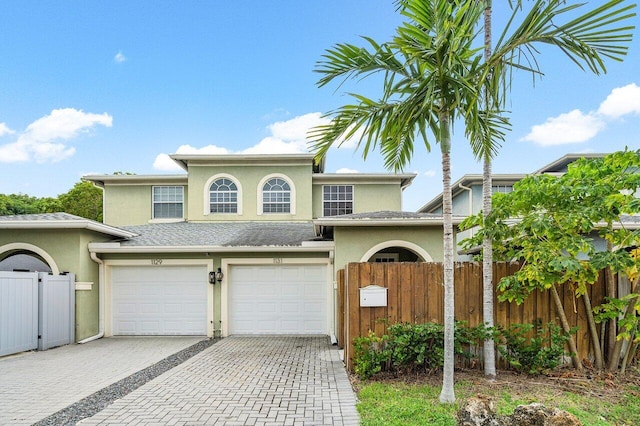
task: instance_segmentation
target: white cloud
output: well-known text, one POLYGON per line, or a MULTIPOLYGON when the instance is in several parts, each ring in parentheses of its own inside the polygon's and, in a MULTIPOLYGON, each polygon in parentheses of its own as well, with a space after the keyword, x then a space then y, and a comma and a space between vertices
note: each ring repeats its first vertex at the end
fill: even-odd
POLYGON ((189 145, 182 145, 177 149, 176 154, 188 154, 211 155, 220 155, 229 154, 230 152, 225 148, 214 145, 208 145, 201 148, 196 148, 189 145))
POLYGON ((434 170, 428 170, 424 172, 423 171, 423 175, 427 177, 435 177, 436 175, 436 171, 434 170))
POLYGON ((592 138, 601 130, 605 127, 604 121, 594 114, 585 114, 577 109, 568 113, 562 114, 556 117, 548 118, 544 124, 532 126, 530 133, 521 140, 529 141, 541 146, 550 146, 584 142, 592 138))
POLYGON ((607 97, 601 104, 598 110, 598 113, 613 119, 629 114, 635 114, 640 115, 640 87, 633 83, 622 87, 613 89, 607 97))
POLYGON ((640 87, 632 83, 622 87, 614 88, 604 101, 600 105, 597 111, 586 114, 577 109, 555 117, 548 118, 544 124, 532 126, 530 133, 520 140, 533 142, 541 146, 551 146, 584 142, 590 140, 606 127, 606 122, 632 114, 640 115, 640 87))
MULTIPOLYGON (((184 154, 217 154, 221 155, 228 154, 291 154, 308 153, 306 134, 312 128, 318 125, 328 123, 328 120, 322 118, 320 113, 309 113, 284 121, 275 122, 266 127, 271 134, 260 141, 257 144, 245 149, 236 151, 231 151, 225 148, 212 145, 201 148, 197 148, 187 145, 180 146, 175 153, 184 154)), ((166 171, 182 170, 176 163, 171 160, 167 154, 161 154, 156 157, 153 168, 166 171)))
POLYGON ((336 173, 343 174, 348 174, 361 173, 357 170, 348 168, 341 168, 337 170, 336 173))
POLYGON ((122 53, 120 50, 114 57, 114 61, 117 63, 122 63, 126 61, 127 59, 122 53))
MULTIPOLYGON (((201 148, 197 148, 190 145, 182 145, 176 150, 176 154, 188 154, 211 155, 220 155, 229 154, 230 152, 225 148, 214 145, 208 145, 201 148)), ((156 156, 152 167, 157 170, 172 172, 173 171, 184 171, 168 154, 163 153, 156 156)))
POLYGON ((33 160, 40 163, 61 161, 72 156, 75 152, 75 148, 61 142, 75 138, 81 134, 89 132, 94 126, 101 125, 107 127, 112 127, 112 117, 106 113, 102 114, 87 113, 71 108, 53 110, 50 115, 45 116, 33 122, 22 132, 18 136, 17 141, 0 146, 0 162, 8 163, 13 162, 23 162, 33 160))
POLYGON ((9 128, 6 124, 7 123, 0 123, 0 137, 10 134, 14 134, 15 132, 15 131, 9 128))
POLYGON ((163 153, 157 155, 155 159, 153 164, 153 168, 157 170, 170 172, 175 171, 184 171, 175 161, 170 158, 168 154, 163 153))

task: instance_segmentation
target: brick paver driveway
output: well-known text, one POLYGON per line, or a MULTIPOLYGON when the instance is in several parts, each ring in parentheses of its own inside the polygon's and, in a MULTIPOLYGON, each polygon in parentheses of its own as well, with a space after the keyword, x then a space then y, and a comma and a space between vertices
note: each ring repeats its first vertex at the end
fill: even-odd
POLYGON ((337 350, 330 345, 328 337, 298 337, 294 336, 250 337, 233 336, 224 339, 180 365, 146 384, 92 417, 81 421, 82 425, 116 425, 137 424, 192 425, 357 425, 359 420, 355 405, 356 400, 337 350))
POLYGON ((116 337, 101 339, 81 345, 69 345, 45 351, 27 352, 0 358, 0 425, 30 425, 112 384, 200 341, 203 337, 116 337))

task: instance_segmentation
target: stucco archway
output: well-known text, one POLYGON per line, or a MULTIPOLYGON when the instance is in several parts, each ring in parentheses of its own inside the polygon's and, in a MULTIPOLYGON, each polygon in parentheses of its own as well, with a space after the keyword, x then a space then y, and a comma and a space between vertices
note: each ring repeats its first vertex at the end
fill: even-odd
POLYGON ((27 243, 12 243, 0 246, 0 261, 15 254, 28 254, 32 253, 34 254, 50 267, 52 274, 59 275, 60 271, 54 259, 44 250, 34 245, 27 243))
POLYGON ((367 262, 377 253, 388 248, 399 247, 406 249, 414 253, 424 262, 433 262, 433 259, 429 253, 421 247, 414 243, 406 241, 400 240, 390 240, 378 244, 369 249, 365 254, 361 257, 360 262, 367 262))

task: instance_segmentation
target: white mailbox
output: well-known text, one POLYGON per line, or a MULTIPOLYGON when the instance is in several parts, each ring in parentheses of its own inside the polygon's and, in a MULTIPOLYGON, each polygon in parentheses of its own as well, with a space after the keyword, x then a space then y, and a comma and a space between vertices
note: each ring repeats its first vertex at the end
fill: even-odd
POLYGON ((387 307, 387 288, 372 284, 366 287, 360 288, 360 307, 387 307))

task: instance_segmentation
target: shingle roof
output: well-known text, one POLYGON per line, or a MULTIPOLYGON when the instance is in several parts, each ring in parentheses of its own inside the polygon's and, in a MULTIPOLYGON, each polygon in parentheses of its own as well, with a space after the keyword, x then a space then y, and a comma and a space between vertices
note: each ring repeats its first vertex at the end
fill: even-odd
POLYGON ((43 229, 61 229, 65 230, 72 229, 84 229, 97 232, 114 237, 123 238, 127 238, 134 235, 125 230, 71 214, 60 212, 55 213, 49 213, 0 216, 0 229, 22 229, 26 230, 43 229))
POLYGON ((441 219, 443 215, 439 214, 423 213, 400 211, 374 211, 376 212, 371 212, 348 214, 331 217, 337 219, 374 219, 378 220, 383 219, 441 219))
POLYGON ((78 216, 66 213, 60 212, 55 213, 28 214, 16 215, 12 215, 0 216, 0 221, 54 221, 71 220, 75 221, 80 220, 90 220, 78 216))
POLYGON ((135 226, 127 226, 122 228, 139 235, 121 242, 121 247, 150 246, 211 246, 234 247, 258 247, 273 246, 278 247, 301 246, 303 241, 311 241, 316 239, 313 223, 309 222, 222 222, 200 223, 179 222, 175 223, 158 223, 135 226))

